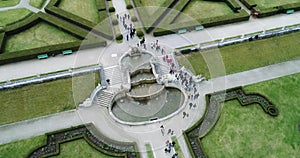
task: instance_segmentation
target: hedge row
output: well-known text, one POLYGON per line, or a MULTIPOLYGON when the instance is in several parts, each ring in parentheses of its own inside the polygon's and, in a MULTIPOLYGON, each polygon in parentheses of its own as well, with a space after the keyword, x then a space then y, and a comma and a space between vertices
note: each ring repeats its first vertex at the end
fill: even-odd
POLYGON ((145 29, 146 33, 150 33, 155 27, 162 19, 167 13, 169 8, 171 8, 180 0, 168 0, 164 2, 164 3, 160 6, 164 8, 160 8, 155 12, 151 15, 148 14, 144 7, 148 7, 147 6, 143 6, 141 1, 139 0, 133 0, 135 7, 137 8, 137 12, 141 20, 142 25, 144 26, 144 31, 145 29))
POLYGON ((237 22, 245 21, 249 20, 250 16, 246 11, 242 9, 243 10, 238 10, 238 13, 227 15, 215 17, 198 20, 200 22, 192 21, 179 24, 175 24, 171 26, 167 25, 166 24, 161 26, 161 28, 159 28, 155 29, 153 35, 156 36, 160 36, 164 35, 171 34, 178 32, 178 30, 184 29, 191 30, 195 30, 195 27, 201 25, 205 27, 209 27, 227 24, 237 22))
POLYGON ((210 27, 214 26, 227 24, 237 22, 245 21, 249 20, 250 16, 245 10, 241 10, 237 13, 235 13, 233 14, 220 16, 211 18, 207 18, 205 19, 199 20, 200 24, 201 24, 205 27, 210 27))
POLYGON ((5 32, 1 32, 0 30, 0 53, 1 55, 2 46, 3 40, 4 42, 5 32))
POLYGON ((62 20, 46 14, 39 12, 33 16, 19 23, 5 28, 5 32, 4 37, 1 44, 1 50, 3 50, 3 46, 5 46, 5 37, 11 35, 21 32, 25 30, 42 21, 44 21, 51 25, 55 26, 72 35, 78 38, 83 41, 78 41, 61 44, 59 44, 30 49, 24 50, 8 53, 4 53, 0 55, 0 65, 10 63, 16 62, 24 60, 33 59, 37 57, 37 55, 48 53, 51 55, 60 54, 64 50, 68 49, 76 51, 80 48, 85 49, 95 47, 104 46, 106 45, 106 41, 95 36, 89 36, 89 39, 85 39, 88 32, 82 30, 62 20))
POLYGON ((236 11, 241 10, 241 6, 234 0, 225 0, 225 2, 234 12, 238 12, 236 11))
POLYGON ((252 9, 257 6, 257 5, 254 0, 238 0, 241 2, 249 9, 251 10, 252 9))
POLYGON ((243 91, 242 87, 238 87, 234 88, 228 89, 225 91, 221 91, 206 95, 206 107, 205 112, 202 118, 199 119, 193 126, 189 128, 185 131, 183 133, 189 149, 193 158, 195 158, 199 156, 204 157, 206 157, 204 151, 202 150, 200 138, 204 136, 200 137, 199 132, 202 123, 208 112, 208 106, 211 106, 211 103, 217 104, 231 100, 238 99, 239 103, 243 106, 250 105, 254 103, 257 103, 263 108, 264 112, 268 114, 273 117, 278 115, 278 111, 274 105, 264 96, 260 94, 247 94, 243 91))
POLYGON ((29 158, 38 157, 46 157, 58 155, 60 154, 60 144, 75 141, 79 139, 85 139, 89 145, 90 145, 97 150, 107 155, 115 157, 121 157, 125 158, 126 157, 130 158, 131 157, 135 157, 133 158, 139 157, 139 153, 135 152, 137 151, 136 143, 129 143, 117 142, 106 137, 99 133, 96 135, 101 137, 97 137, 92 133, 95 128, 92 124, 88 124, 86 125, 82 125, 49 133, 46 134, 47 138, 46 144, 45 144, 34 150, 32 150, 28 156, 29 158), (133 149, 133 151, 127 151, 126 148, 129 148, 128 147, 133 149), (104 140, 108 141, 106 142, 102 141, 104 140))
POLYGON ((52 0, 50 1, 54 3, 50 3, 44 8, 46 12, 53 15, 63 19, 71 23, 73 23, 85 29, 90 30, 91 30, 96 33, 108 39, 113 39, 113 37, 112 35, 107 33, 108 32, 104 32, 100 29, 94 27, 98 24, 85 19, 75 15, 69 12, 63 10, 59 8, 52 4, 59 4, 59 1, 61 0, 52 0))
POLYGON ((106 7, 105 0, 96 0, 96 3, 98 11, 102 11, 106 10, 106 7))
POLYGON ((300 2, 296 3, 295 3, 283 5, 275 7, 267 8, 259 8, 259 5, 257 8, 253 8, 258 11, 259 11, 258 17, 260 18, 270 16, 281 13, 286 13, 287 10, 291 10, 298 11, 300 10, 300 2))

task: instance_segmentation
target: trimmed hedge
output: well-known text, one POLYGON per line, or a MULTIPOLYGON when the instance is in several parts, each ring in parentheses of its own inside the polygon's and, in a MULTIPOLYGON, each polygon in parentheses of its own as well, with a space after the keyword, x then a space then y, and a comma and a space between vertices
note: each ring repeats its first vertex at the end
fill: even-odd
POLYGON ((140 38, 144 36, 144 34, 141 29, 137 29, 137 36, 140 38))
POLYGON ((46 12, 53 15, 63 19, 69 22, 77 25, 85 29, 90 30, 91 30, 97 34, 98 34, 104 37, 105 38, 112 40, 113 38, 112 34, 106 34, 108 33, 103 31, 99 28, 95 27, 97 24, 73 14, 63 10, 59 8, 52 4, 59 4, 60 1, 56 0, 51 0, 52 3, 50 3, 44 8, 46 12))
POLYGON ((4 38, 1 45, 2 46, 0 50, 3 50, 3 46, 5 46, 5 36, 13 35, 27 29, 40 22, 44 21, 53 26, 57 27, 70 34, 78 38, 83 41, 78 41, 61 44, 59 44, 30 49, 17 51, 16 52, 4 53, 0 55, 0 65, 10 63, 31 59, 36 59, 37 55, 44 54, 52 54, 50 55, 60 54, 64 50, 69 49, 76 52, 79 48, 84 49, 102 46, 106 46, 106 41, 102 39, 95 36, 89 36, 89 39, 84 39, 89 33, 72 25, 62 20, 46 14, 39 12, 33 16, 19 23, 10 26, 5 28, 4 38))
POLYGON ((1 53, 2 47, 4 44, 2 46, 3 40, 4 42, 5 32, 1 32, 5 30, 0 30, 0 55, 2 52, 1 53))
POLYGON ((167 0, 159 7, 165 7, 159 9, 151 15, 147 14, 149 13, 142 7, 145 7, 140 0, 132 0, 136 8, 137 6, 137 12, 140 18, 141 22, 144 27, 144 31, 145 29, 146 33, 150 33, 161 20, 166 16, 169 11, 169 8, 173 8, 179 1, 180 0, 167 0))
POLYGON ((128 5, 126 5, 126 9, 132 9, 134 7, 130 4, 128 5))
POLYGON ((235 13, 233 14, 220 16, 211 18, 207 18, 199 21, 204 27, 210 27, 214 26, 227 24, 232 23, 238 22, 245 21, 249 20, 250 16, 245 10, 241 10, 237 13, 235 13))
MULTIPOLYGON (((199 135, 201 128, 202 130, 201 126, 204 120, 204 117, 207 117, 209 106, 216 105, 217 105, 223 102, 236 99, 238 100, 241 106, 251 105, 252 104, 257 103, 263 108, 264 112, 268 114, 273 117, 277 116, 278 115, 278 111, 274 105, 265 97, 263 95, 257 94, 247 94, 243 91, 242 87, 235 87, 237 88, 233 88, 221 91, 206 95, 206 107, 204 115, 191 127, 184 131, 183 134, 186 141, 191 154, 193 158, 196 158, 200 156, 202 157, 206 157, 206 156, 202 148, 201 141, 200 139, 205 136, 201 136, 199 135)), ((210 119, 209 122, 211 121, 210 119)))
POLYGON ((106 137, 100 133, 96 129, 92 124, 87 124, 85 125, 81 125, 49 133, 46 134, 47 140, 44 145, 41 146, 36 149, 31 151, 28 156, 29 158, 38 157, 46 157, 58 155, 60 154, 60 146, 62 143, 66 143, 80 139, 84 139, 89 145, 95 149, 107 155, 115 157, 132 158, 139 158, 140 156, 138 152, 136 143, 126 142, 118 142, 106 137), (97 138, 95 135, 96 132, 97 138))
MULTIPOLYGON (((163 24, 160 25, 159 28, 156 28, 153 33, 154 36, 159 36, 171 34, 176 33, 180 30, 182 29, 186 29, 189 31, 195 30, 195 26, 196 27, 201 25, 205 27, 210 27, 214 26, 227 24, 237 22, 249 20, 250 16, 245 10, 243 10, 235 0, 215 0, 217 1, 221 1, 226 2, 229 7, 235 12, 234 14, 219 16, 210 18, 200 19, 195 20, 178 24, 173 22, 177 19, 176 18, 182 13, 178 12, 171 12, 166 19, 163 24)), ((191 0, 183 0, 179 2, 175 5, 174 9, 178 10, 182 12, 188 5, 191 0)))
POLYGON ((252 9, 258 5, 254 2, 256 1, 250 0, 240 0, 239 1, 243 3, 241 4, 244 4, 247 8, 251 10, 252 9))
POLYGON ((241 10, 241 6, 234 0, 225 0, 225 2, 234 12, 238 12, 236 11, 241 10))
POLYGON ((113 7, 109 7, 109 12, 115 12, 115 8, 113 7))
POLYGON ((123 40, 123 35, 121 34, 117 34, 116 36, 116 40, 123 40))

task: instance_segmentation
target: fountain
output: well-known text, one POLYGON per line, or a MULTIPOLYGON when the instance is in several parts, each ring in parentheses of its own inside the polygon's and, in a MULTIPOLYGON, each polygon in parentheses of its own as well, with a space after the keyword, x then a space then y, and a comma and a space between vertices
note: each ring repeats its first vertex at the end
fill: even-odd
POLYGON ((168 82, 161 82, 162 76, 156 73, 155 69, 160 66, 155 62, 155 56, 150 52, 144 50, 142 51, 137 48, 131 48, 131 50, 126 53, 120 58, 119 63, 129 74, 128 84, 118 93, 114 97, 112 101, 112 105, 110 107, 110 113, 115 120, 121 123, 125 124, 134 125, 151 123, 165 119, 170 117, 177 112, 183 107, 186 97, 179 87, 172 84, 168 84, 168 82))

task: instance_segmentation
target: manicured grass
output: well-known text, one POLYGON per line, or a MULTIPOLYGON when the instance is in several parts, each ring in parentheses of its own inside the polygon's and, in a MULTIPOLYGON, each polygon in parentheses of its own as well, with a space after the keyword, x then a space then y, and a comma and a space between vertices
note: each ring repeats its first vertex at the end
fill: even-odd
POLYGON ((30 10, 23 8, 19 8, 17 9, 13 9, 5 11, 1 11, 0 14, 0 27, 3 26, 5 26, 12 23, 16 23, 15 22, 23 19, 30 15, 32 12, 30 10))
POLYGON ((20 0, 0 0, 0 8, 14 6, 18 4, 19 4, 20 0))
POLYGON ((176 143, 174 148, 175 148, 176 153, 178 153, 178 157, 181 158, 183 158, 184 157, 179 144, 177 139, 176 136, 174 136, 170 139, 172 139, 172 141, 176 143))
POLYGON ((203 0, 192 0, 188 5, 183 11, 182 13, 186 14, 185 15, 181 15, 177 18, 175 22, 183 22, 187 20, 191 21, 190 20, 190 18, 186 18, 187 15, 193 19, 197 20, 219 16, 230 14, 232 14, 234 13, 228 5, 224 2, 205 1, 203 0))
POLYGON ((300 32, 298 32, 289 34, 266 39, 251 42, 247 42, 219 48, 200 52, 201 53, 194 53, 178 57, 181 64, 191 69, 197 74, 201 74, 207 78, 211 78, 224 75, 221 68, 215 66, 218 65, 222 66, 223 62, 224 62, 226 73, 229 74, 235 73, 252 69, 269 65, 299 58, 300 54, 299 50, 300 48, 300 32), (213 70, 209 71, 208 66, 213 70), (210 72, 215 73, 211 76, 210 72), (221 53, 221 57, 217 54, 221 53))
POLYGON ((300 2, 300 0, 275 0, 277 1, 271 0, 253 0, 259 7, 266 8, 278 6, 288 4, 300 2))
POLYGON ((60 153, 58 156, 54 156, 52 157, 61 158, 73 158, 77 157, 100 158, 113 158, 113 156, 109 156, 102 153, 93 148, 83 139, 79 139, 79 140, 69 142, 61 144, 60 149, 60 153))
MULTIPOLYGON (((10 158, 22 158, 27 157, 29 153, 33 150, 46 143, 46 136, 42 135, 40 136, 34 137, 27 139, 22 140, 6 144, 0 145, 0 152, 1 157, 10 158)), ((100 152, 93 148, 83 139, 79 139, 79 140, 69 142, 61 144, 60 147, 60 153, 58 156, 54 156, 52 157, 63 158, 69 157, 72 158, 79 157, 100 158, 113 158, 113 156, 109 156, 100 152)))
POLYGON ((279 109, 279 116, 275 117, 272 117, 264 113, 260 106, 256 105, 241 107, 237 101, 226 102, 224 106, 219 120, 216 125, 210 133, 202 139, 203 148, 209 157, 272 157, 298 157, 300 154, 300 133, 299 129, 300 121, 300 108, 299 104, 300 100, 299 96, 300 90, 300 74, 296 74, 248 86, 244 87, 247 93, 259 93, 264 95, 279 109))
POLYGON ((163 5, 163 3, 167 0, 144 0, 140 2, 142 3, 144 7, 151 6, 155 6, 159 7, 163 5))
MULTIPOLYGON (((46 137, 43 135, 35 137, 34 137, 27 139, 22 140, 6 144, 0 145, 0 157, 7 158, 23 158, 28 156, 31 151, 46 143, 46 137)), ((25 131, 21 131, 19 132, 23 132, 25 131)))
POLYGON ((152 148, 150 144, 146 144, 145 146, 146 146, 147 153, 147 157, 150 158, 154 158, 154 156, 152 148))
POLYGON ((73 1, 67 0, 61 0, 61 1, 58 6, 60 8, 71 13, 83 18, 92 22, 97 23, 100 21, 96 4, 96 0, 71 0, 73 1))
POLYGON ((4 124, 19 121, 50 114, 67 110, 74 109, 76 104, 83 102, 87 98, 88 98, 94 89, 96 83, 100 83, 99 74, 95 73, 87 74, 71 78, 55 80, 55 81, 48 82, 26 86, 19 88, 12 89, 0 91, 0 98, 2 109, 0 117, 0 124, 4 124))
POLYGON ((39 9, 41 9, 47 0, 30 0, 30 5, 39 9))
POLYGON ((79 40, 79 39, 55 27, 50 25, 45 22, 40 22, 34 26, 22 32, 8 37, 4 48, 4 52, 6 53, 11 52, 28 49, 35 48, 57 44, 72 42, 79 40))

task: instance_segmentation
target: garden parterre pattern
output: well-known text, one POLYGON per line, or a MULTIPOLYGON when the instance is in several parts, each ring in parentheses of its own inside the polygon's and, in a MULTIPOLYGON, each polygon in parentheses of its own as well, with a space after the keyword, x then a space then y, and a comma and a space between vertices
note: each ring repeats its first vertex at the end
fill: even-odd
POLYGON ((93 147, 97 150, 104 153, 115 157, 138 158, 140 157, 137 151, 137 147, 135 143, 117 142, 106 137, 101 134, 94 128, 92 124, 86 124, 88 125, 83 125, 76 127, 59 131, 54 132, 47 134, 47 144, 38 148, 38 149, 32 151, 28 156, 28 158, 34 158, 50 156, 59 155, 60 151, 60 144, 80 139, 84 139, 93 147))
POLYGON ((245 94, 242 88, 235 88, 222 92, 218 92, 211 94, 206 95, 206 103, 208 108, 204 118, 200 119, 197 123, 184 132, 184 136, 188 144, 191 153, 194 158, 201 157, 206 157, 205 153, 202 148, 200 139, 204 137, 213 127, 216 123, 220 115, 220 110, 221 104, 227 101, 237 99, 242 106, 252 105, 253 104, 257 104, 261 106, 265 113, 269 114, 271 116, 277 116, 279 112, 277 108, 265 97, 259 94, 245 94))

